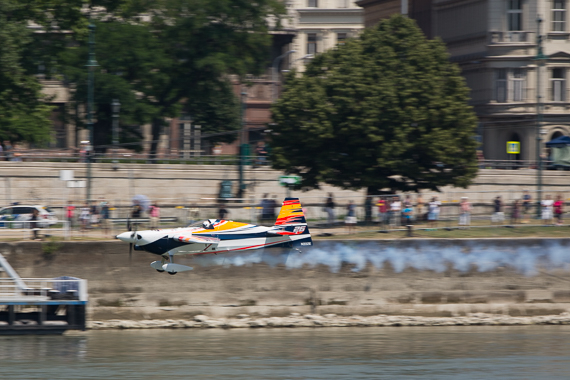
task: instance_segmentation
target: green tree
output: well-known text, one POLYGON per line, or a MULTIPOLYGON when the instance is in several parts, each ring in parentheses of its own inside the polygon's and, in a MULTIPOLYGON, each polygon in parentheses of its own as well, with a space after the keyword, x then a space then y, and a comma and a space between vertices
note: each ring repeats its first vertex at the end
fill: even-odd
POLYGON ((25 6, 14 1, 0 0, 0 139, 7 139, 15 141, 23 141, 39 143, 48 140, 50 136, 50 107, 44 103, 41 93, 41 86, 36 77, 26 72, 24 60, 26 48, 32 43, 31 32, 26 23, 25 15, 27 14, 25 6))
POLYGON ((272 161, 272 167, 302 176, 301 188, 315 188, 324 183, 348 189, 366 188, 369 194, 387 190, 415 191, 421 189, 437 189, 441 186, 449 185, 467 187, 476 174, 476 117, 468 103, 468 90, 457 66, 449 62, 444 44, 439 40, 427 40, 413 20, 399 15, 379 23, 376 27, 364 31, 361 36, 316 57, 302 74, 290 73, 281 99, 273 106, 272 161))
MULTIPOLYGON (((126 2, 116 9, 118 18, 107 15, 96 22, 96 58, 100 66, 95 74, 95 145, 110 143, 111 114, 110 103, 113 98, 121 100, 121 130, 130 125, 133 139, 138 125, 150 123, 152 132, 151 157, 156 153, 158 139, 166 123, 166 118, 178 116, 183 112, 191 116, 194 122, 201 125, 203 134, 214 134, 212 141, 232 141, 236 135, 223 133, 237 130, 239 126, 239 104, 233 93, 228 74, 244 75, 248 73, 259 73, 267 63, 271 39, 268 20, 272 16, 279 17, 284 11, 282 3, 275 0, 261 0, 254 3, 238 0, 159 0, 151 2, 137 1, 126 2), (148 18, 143 19, 139 17, 143 10, 148 18)), ((87 59, 87 35, 77 34, 78 47, 67 49, 61 56, 63 70, 70 82, 78 84, 74 99, 79 103, 85 103, 87 96, 85 63, 87 59)))

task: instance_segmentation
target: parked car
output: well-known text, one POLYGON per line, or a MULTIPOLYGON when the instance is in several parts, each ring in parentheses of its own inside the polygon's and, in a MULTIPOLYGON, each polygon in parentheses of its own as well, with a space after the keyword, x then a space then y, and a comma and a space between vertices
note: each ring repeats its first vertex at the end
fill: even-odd
POLYGON ((0 227, 23 228, 29 228, 29 221, 32 216, 33 209, 37 209, 39 213, 38 226, 44 228, 56 224, 58 220, 53 211, 46 206, 38 205, 20 205, 16 205, 0 208, 0 227), (22 221, 25 223, 4 223, 1 221, 22 221))

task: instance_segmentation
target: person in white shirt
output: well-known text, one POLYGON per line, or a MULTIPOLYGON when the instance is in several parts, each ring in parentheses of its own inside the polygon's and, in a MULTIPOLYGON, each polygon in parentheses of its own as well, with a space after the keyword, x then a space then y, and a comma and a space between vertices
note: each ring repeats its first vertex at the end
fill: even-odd
POLYGON ((391 202, 390 208, 392 216, 392 225, 396 226, 400 226, 401 218, 401 214, 402 204, 399 198, 400 197, 395 197, 392 203, 391 202))
POLYGON ((433 200, 428 203, 428 223, 431 228, 436 228, 439 217, 441 203, 436 196, 431 199, 433 200))
POLYGON ((554 201, 552 200, 550 195, 547 195, 545 199, 541 201, 542 211, 542 218, 544 225, 548 225, 552 223, 553 213, 553 207, 554 201))

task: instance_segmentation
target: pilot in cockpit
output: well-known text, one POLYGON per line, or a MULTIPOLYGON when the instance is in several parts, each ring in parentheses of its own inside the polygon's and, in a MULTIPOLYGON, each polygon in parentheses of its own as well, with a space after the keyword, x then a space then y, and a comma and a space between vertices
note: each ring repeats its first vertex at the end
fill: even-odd
POLYGON ((210 220, 206 220, 205 222, 204 220, 202 227, 203 225, 203 228, 208 230, 212 230, 214 229, 214 225, 213 224, 210 220))

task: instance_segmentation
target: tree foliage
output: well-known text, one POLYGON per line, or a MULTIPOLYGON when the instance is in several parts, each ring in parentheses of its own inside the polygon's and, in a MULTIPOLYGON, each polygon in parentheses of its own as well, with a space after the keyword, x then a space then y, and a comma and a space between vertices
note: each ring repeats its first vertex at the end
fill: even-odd
POLYGON ((25 53, 27 46, 32 43, 31 33, 26 24, 26 17, 29 13, 25 6, 15 1, 5 0, 0 0, 0 139, 6 139, 16 141, 40 142, 48 139, 50 134, 50 108, 42 101, 41 86, 36 78, 25 71, 25 53))
MULTIPOLYGON (((283 5, 277 0, 261 0, 254 3, 241 0, 158 0, 153 2, 137 1, 124 2, 111 18, 107 13, 96 22, 96 58, 100 66, 97 70, 95 81, 96 124, 95 145, 109 144, 111 123, 110 102, 117 97, 126 108, 121 108, 121 129, 131 125, 131 137, 136 130, 133 126, 151 123, 152 136, 151 155, 155 154, 158 140, 165 124, 165 118, 179 116, 183 112, 201 125, 203 135, 237 130, 239 126, 239 105, 233 93, 227 74, 259 73, 266 66, 271 40, 268 18, 274 15, 278 17, 283 11, 283 5)), ((87 98, 85 63, 87 59, 87 35, 77 34, 78 47, 65 50, 62 56, 63 71, 71 82, 77 83, 76 102, 85 103, 87 98)), ((232 141, 235 134, 213 136, 214 141, 232 141)))
POLYGON ((457 66, 449 62, 444 44, 438 40, 427 40, 413 20, 400 16, 395 16, 363 32, 359 38, 350 40, 345 44, 315 57, 302 74, 291 72, 288 76, 282 97, 273 107, 272 161, 274 168, 301 175, 301 188, 317 188, 322 182, 348 189, 366 188, 370 194, 388 190, 414 191, 421 189, 436 189, 441 186, 450 185, 467 187, 476 174, 475 136, 476 118, 468 103, 468 90, 457 66))

